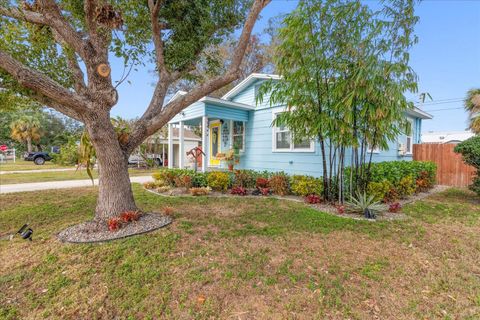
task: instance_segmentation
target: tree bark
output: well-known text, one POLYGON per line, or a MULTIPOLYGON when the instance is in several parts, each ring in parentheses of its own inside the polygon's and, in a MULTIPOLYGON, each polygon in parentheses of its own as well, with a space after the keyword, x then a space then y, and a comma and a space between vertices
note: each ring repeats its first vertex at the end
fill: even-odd
POLYGON ((26 138, 27 146, 27 150, 28 152, 32 152, 33 148, 32 147, 32 141, 30 137, 28 137, 26 138))
POLYGON ((119 143, 113 126, 110 121, 110 117, 107 111, 93 119, 87 119, 86 125, 90 138, 95 149, 99 172, 99 193, 95 213, 95 220, 99 221, 103 221, 116 216, 125 211, 138 210, 133 197, 128 171, 128 155, 122 149, 119 143))

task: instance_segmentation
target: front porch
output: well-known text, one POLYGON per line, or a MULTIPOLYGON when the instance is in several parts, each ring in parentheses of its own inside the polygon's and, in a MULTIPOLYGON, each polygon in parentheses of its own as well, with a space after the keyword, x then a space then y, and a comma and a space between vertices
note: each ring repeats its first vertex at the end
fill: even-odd
POLYGON ((217 154, 227 152, 235 146, 238 146, 240 150, 243 150, 245 145, 245 127, 249 117, 249 111, 254 108, 244 104, 216 98, 208 97, 204 97, 197 102, 191 105, 175 116, 168 124, 168 168, 186 168, 185 157, 180 156, 178 160, 172 159, 174 146, 173 141, 173 130, 178 128, 179 135, 178 154, 184 155, 190 150, 186 150, 184 133, 185 131, 185 126, 197 126, 201 127, 201 146, 203 153, 201 157, 201 165, 199 168, 203 172, 213 169, 217 170, 222 168, 222 162, 217 158, 217 154))

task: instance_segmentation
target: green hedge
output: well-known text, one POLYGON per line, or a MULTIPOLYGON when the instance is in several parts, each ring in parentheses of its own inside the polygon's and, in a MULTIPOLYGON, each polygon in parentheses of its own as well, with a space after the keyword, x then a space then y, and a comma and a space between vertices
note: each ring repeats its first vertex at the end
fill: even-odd
MULTIPOLYGON (((183 176, 191 177, 191 187, 204 187, 208 186, 216 190, 225 190, 234 186, 250 189, 254 189, 258 178, 268 179, 271 192, 282 194, 293 194, 303 196, 314 194, 321 195, 323 186, 322 179, 309 176, 299 175, 290 176, 282 172, 273 173, 265 171, 261 172, 250 170, 236 170, 232 172, 224 172, 216 171, 204 173, 186 169, 168 169, 164 168, 153 174, 154 179, 170 186, 184 187, 181 183, 183 176)), ((379 200, 392 201, 398 198, 408 197, 414 192, 423 191, 434 186, 436 178, 436 165, 431 162, 405 161, 371 163, 371 181, 367 191, 375 196, 379 200)), ((345 178, 348 182, 349 172, 349 167, 345 172, 345 178)))
POLYGON ((437 167, 435 163, 426 161, 391 161, 389 162, 384 162, 372 163, 370 171, 371 175, 371 182, 380 182, 384 180, 388 181, 395 185, 399 183, 404 177, 411 176, 415 180, 416 180, 422 177, 422 172, 427 172, 427 178, 433 186, 436 182, 436 171, 437 167))
POLYGON ((466 164, 475 167, 477 171, 472 184, 468 187, 473 191, 477 193, 480 197, 480 136, 478 135, 466 140, 458 144, 454 149, 455 152, 462 154, 463 160, 466 164))

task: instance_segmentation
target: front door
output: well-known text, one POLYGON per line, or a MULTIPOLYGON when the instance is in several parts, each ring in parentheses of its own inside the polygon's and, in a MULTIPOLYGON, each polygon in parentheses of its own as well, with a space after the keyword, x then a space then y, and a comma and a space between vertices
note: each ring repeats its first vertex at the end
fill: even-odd
POLYGON ((220 151, 221 137, 221 125, 219 122, 215 122, 210 124, 209 128, 210 130, 209 134, 210 138, 210 147, 209 151, 210 159, 209 164, 212 166, 218 166, 220 165, 220 161, 216 156, 221 150, 220 151))

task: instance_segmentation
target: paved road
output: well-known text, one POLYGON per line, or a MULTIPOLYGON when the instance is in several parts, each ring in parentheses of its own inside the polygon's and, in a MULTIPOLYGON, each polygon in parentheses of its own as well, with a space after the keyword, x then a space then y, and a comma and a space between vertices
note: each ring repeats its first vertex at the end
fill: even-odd
POLYGON ((51 172, 72 171, 77 170, 76 168, 59 168, 55 169, 40 169, 26 170, 22 170, 4 171, 0 171, 0 175, 7 174, 29 173, 51 172))
MULTIPOLYGON (((28 183, 14 184, 0 185, 0 194, 12 193, 16 192, 35 191, 53 189, 73 188, 78 187, 85 187, 92 186, 91 180, 87 179, 85 180, 74 180, 58 181, 44 182, 28 183)), ((134 177, 130 177, 130 181, 136 183, 142 183, 152 181, 152 176, 136 176, 134 177)), ((94 184, 98 186, 98 179, 94 179, 94 184)))

